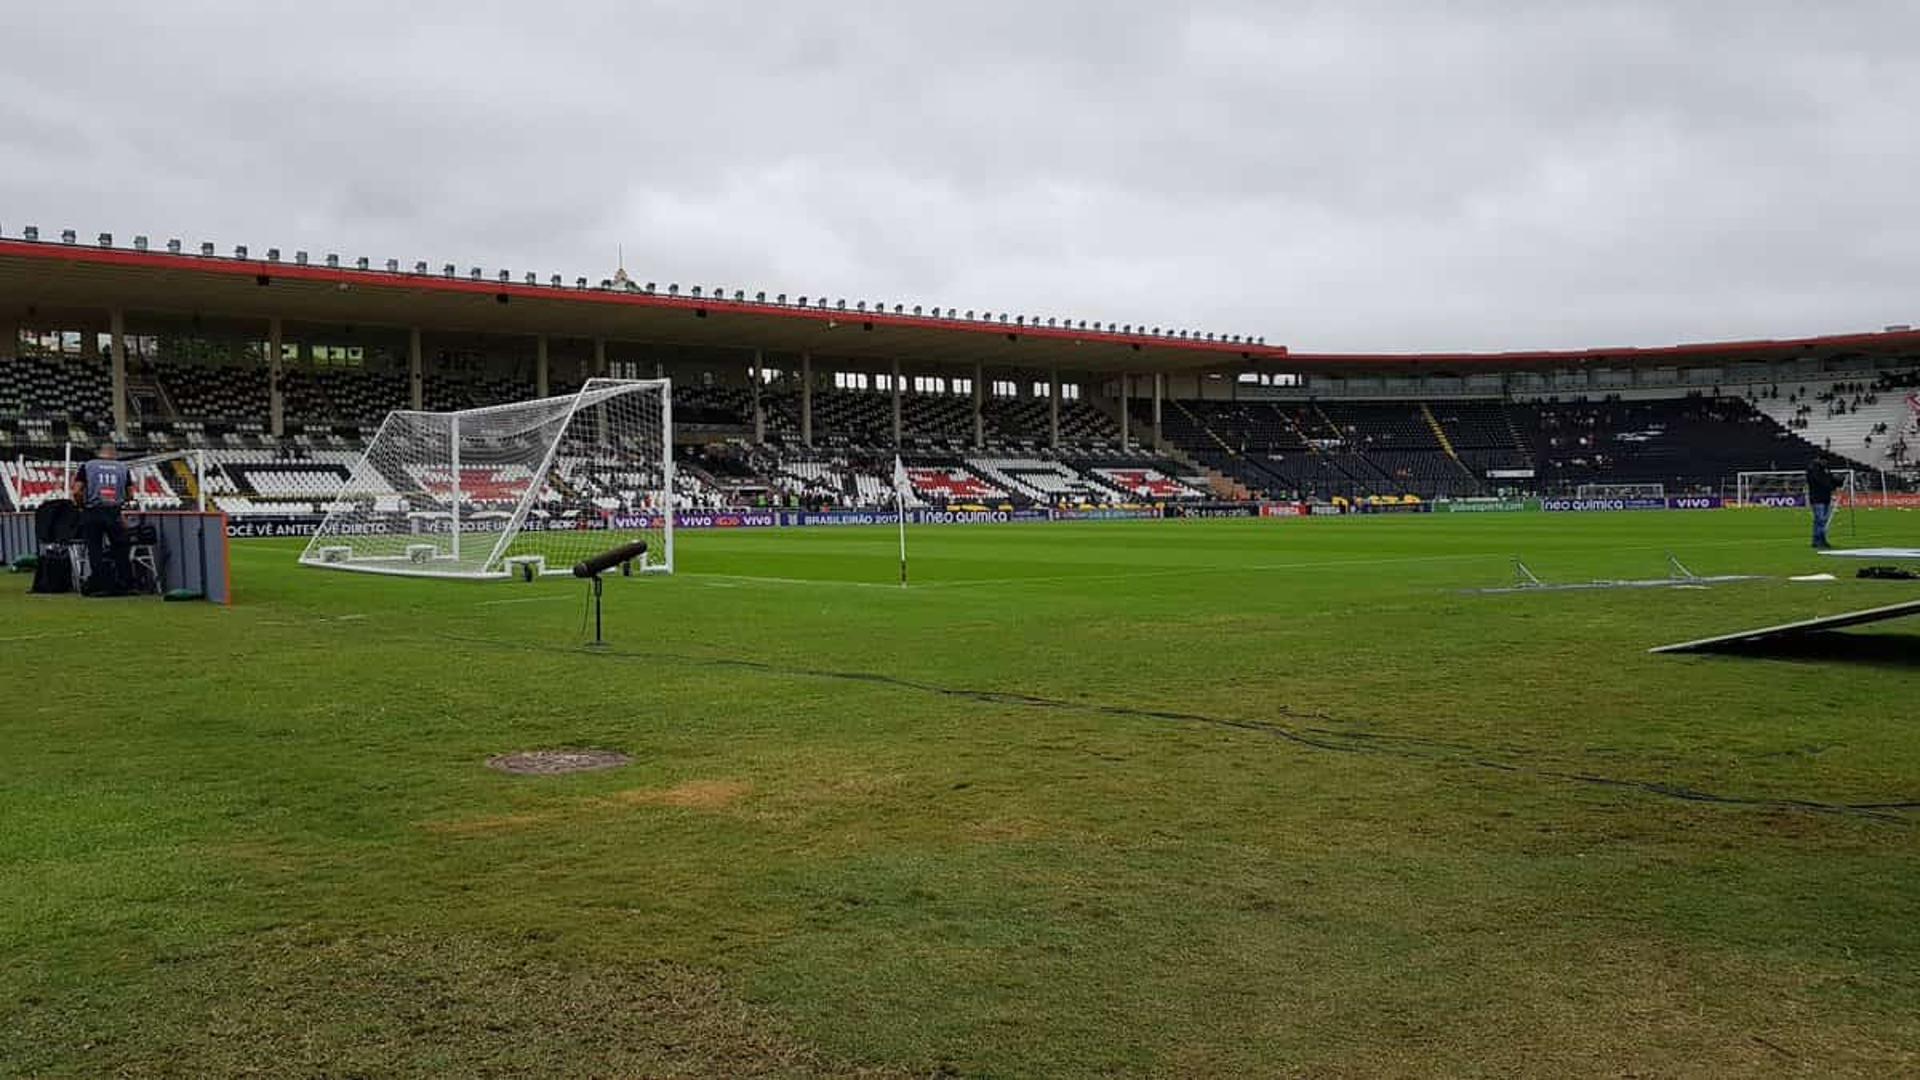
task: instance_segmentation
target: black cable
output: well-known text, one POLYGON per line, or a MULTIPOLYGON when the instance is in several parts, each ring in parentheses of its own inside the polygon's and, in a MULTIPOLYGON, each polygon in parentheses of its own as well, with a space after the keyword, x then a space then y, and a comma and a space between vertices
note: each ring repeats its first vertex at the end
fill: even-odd
MULTIPOLYGON (((946 687, 880 673, 801 667, 730 657, 706 657, 651 651, 643 655, 608 650, 599 655, 626 660, 671 661, 697 666, 729 668, 771 674, 867 683, 992 704, 1014 705, 1209 726, 1264 734, 1307 749, 1459 766, 1637 792, 1687 802, 1758 808, 1785 809, 1858 817, 1908 824, 1903 812, 1920 811, 1920 798, 1854 803, 1722 794, 1662 782, 1613 777, 1502 762, 1483 757, 1470 746, 1417 737, 1346 731, 1327 727, 1292 727, 1268 721, 1050 698, 1018 692, 946 687), (1446 753, 1461 750, 1468 756, 1446 753)), ((577 655, 572 649, 442 633, 449 640, 498 648, 577 655)), ((1285 704, 1278 707, 1282 714, 1326 722, 1334 719, 1323 712, 1297 713, 1285 704)))

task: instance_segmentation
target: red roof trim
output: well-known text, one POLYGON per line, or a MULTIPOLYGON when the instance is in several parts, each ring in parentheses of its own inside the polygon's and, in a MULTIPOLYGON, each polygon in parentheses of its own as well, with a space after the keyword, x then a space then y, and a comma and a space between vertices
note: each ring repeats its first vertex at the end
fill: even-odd
POLYGON ((1920 349, 1920 331, 1884 331, 1785 339, 1765 339, 1710 343, 1690 343, 1665 346, 1470 353, 1349 354, 1291 352, 1289 359, 1302 363, 1502 365, 1520 363, 1572 363, 1597 360, 1675 360, 1861 346, 1910 345, 1920 349))
POLYGON ((1278 359, 1288 355, 1284 346, 1172 338, 1053 327, 993 323, 848 310, 807 308, 713 298, 678 297, 588 288, 543 286, 416 273, 306 266, 291 263, 93 247, 75 244, 0 239, 0 256, 18 256, 55 261, 241 277, 264 275, 276 278, 367 287, 511 297, 554 302, 584 302, 670 310, 728 312, 832 323, 870 322, 877 326, 941 330, 969 334, 1016 335, 1074 342, 1093 342, 1261 359, 1278 359))

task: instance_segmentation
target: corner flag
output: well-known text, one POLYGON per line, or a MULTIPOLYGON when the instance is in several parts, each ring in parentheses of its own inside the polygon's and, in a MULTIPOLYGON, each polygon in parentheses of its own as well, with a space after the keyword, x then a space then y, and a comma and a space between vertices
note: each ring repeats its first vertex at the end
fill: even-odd
POLYGON ((906 500, 911 490, 911 482, 900 456, 896 454, 893 473, 893 485, 895 490, 900 542, 900 583, 903 588, 907 585, 908 577, 906 547, 906 500))

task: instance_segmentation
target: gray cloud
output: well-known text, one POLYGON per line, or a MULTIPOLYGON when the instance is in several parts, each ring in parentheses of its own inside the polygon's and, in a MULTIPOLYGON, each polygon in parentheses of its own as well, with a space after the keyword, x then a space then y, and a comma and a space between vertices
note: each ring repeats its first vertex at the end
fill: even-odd
POLYGON ((0 227, 65 227, 599 276, 620 243, 639 278, 1251 332, 1304 349, 1502 348, 1626 344, 1855 330, 1920 320, 1920 220, 1913 191, 1920 153, 1909 133, 1920 92, 1920 10, 1910 4, 1670 3, 789 3, 212 2, 159 4, 70 2, 0 11, 9 60, 0 77, 0 227))

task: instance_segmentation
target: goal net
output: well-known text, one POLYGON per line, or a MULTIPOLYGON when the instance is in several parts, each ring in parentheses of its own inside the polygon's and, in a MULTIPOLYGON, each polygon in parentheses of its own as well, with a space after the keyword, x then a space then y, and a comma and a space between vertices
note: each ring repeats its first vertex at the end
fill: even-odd
MULTIPOLYGON (((1808 488, 1804 470, 1798 471, 1763 471, 1741 472, 1736 475, 1736 504, 1745 507, 1803 507, 1808 505, 1808 488)), ((1833 474, 1840 483, 1835 492, 1836 504, 1852 505, 1858 493, 1855 469, 1833 470, 1833 474)))
POLYGON ((1579 485, 1576 494, 1578 498, 1664 498, 1666 494, 1664 483, 1591 483, 1579 485))
POLYGON ((130 480, 129 508, 143 510, 192 510, 205 511, 207 502, 206 471, 206 451, 198 449, 160 453, 126 461, 130 480))
POLYGON ((669 380, 592 379, 574 394, 453 412, 394 411, 387 416, 299 559, 305 565, 398 574, 477 579, 508 577, 518 572, 564 573, 584 557, 643 539, 649 546, 639 570, 670 573, 673 565, 671 389, 669 380))

